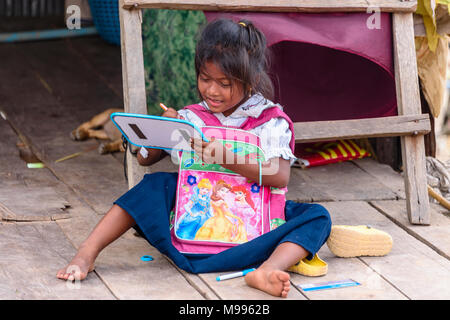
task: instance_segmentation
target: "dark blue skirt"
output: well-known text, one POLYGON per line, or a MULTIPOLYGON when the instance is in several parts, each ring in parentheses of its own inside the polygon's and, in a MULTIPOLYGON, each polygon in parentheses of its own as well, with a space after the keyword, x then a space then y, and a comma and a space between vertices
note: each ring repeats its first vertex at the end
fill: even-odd
POLYGON ((322 206, 318 204, 299 203, 292 201, 286 201, 285 215, 286 223, 263 235, 246 243, 238 245, 220 253, 211 255, 187 254, 181 253, 172 245, 169 226, 169 213, 174 208, 178 173, 157 172, 152 174, 146 174, 141 182, 114 202, 132 216, 136 223, 135 229, 153 246, 163 254, 167 256, 180 268, 191 273, 218 272, 240 270, 253 267, 257 267, 267 259, 278 245, 286 241, 295 243, 301 246, 310 253, 308 259, 313 256, 327 240, 331 230, 331 220, 328 211, 322 206))

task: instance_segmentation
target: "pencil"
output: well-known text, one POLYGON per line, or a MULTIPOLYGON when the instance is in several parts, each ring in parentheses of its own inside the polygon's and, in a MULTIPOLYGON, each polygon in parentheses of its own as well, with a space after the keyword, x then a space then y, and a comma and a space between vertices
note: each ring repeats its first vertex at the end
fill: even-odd
POLYGON ((99 147, 96 145, 94 145, 87 148, 86 148, 82 151, 74 153, 56 160, 55 159, 55 163, 57 163, 63 161, 68 160, 81 155, 86 152, 88 152, 96 149, 99 147))
POLYGON ((169 110, 168 109, 163 103, 160 103, 160 107, 165 111, 169 110))
POLYGON ((67 160, 78 156, 82 154, 84 152, 78 152, 73 154, 72 154, 59 159, 55 160, 55 163, 67 160))

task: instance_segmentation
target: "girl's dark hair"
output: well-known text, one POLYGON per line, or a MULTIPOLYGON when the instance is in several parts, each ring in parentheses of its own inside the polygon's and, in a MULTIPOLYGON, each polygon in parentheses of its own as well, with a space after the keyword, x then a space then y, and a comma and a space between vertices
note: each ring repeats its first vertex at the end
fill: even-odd
POLYGON ((244 94, 247 95, 259 92, 266 98, 272 100, 274 93, 273 85, 267 73, 268 65, 268 56, 265 36, 249 20, 241 20, 237 23, 229 19, 222 18, 213 21, 206 25, 201 34, 196 46, 195 65, 197 79, 206 62, 212 62, 216 64, 229 79, 241 82, 244 88, 244 94))

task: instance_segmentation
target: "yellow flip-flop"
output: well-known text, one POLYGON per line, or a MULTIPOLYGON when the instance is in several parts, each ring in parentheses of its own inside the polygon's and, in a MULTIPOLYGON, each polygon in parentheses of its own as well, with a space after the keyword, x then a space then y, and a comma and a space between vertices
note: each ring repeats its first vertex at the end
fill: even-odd
POLYGON ((388 233, 371 227, 366 225, 358 225, 354 226, 344 225, 333 225, 330 235, 327 241, 327 245, 332 253, 339 257, 375 256, 382 256, 388 254, 391 250, 393 243, 392 237, 388 233))
POLYGON ((328 270, 328 266, 326 262, 319 258, 319 257, 316 253, 310 261, 306 258, 301 260, 296 264, 290 267, 288 271, 311 277, 322 276, 326 274, 328 270))

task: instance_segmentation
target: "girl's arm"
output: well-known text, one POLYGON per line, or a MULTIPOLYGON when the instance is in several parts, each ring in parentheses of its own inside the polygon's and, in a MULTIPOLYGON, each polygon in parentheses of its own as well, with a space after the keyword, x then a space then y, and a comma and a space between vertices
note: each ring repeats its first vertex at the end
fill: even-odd
POLYGON ((290 162, 280 157, 281 158, 274 158, 262 163, 260 168, 259 164, 241 164, 237 161, 232 164, 223 163, 221 166, 232 171, 241 175, 255 182, 259 182, 260 176, 259 172, 261 167, 262 173, 261 177, 262 185, 272 186, 273 187, 282 188, 287 186, 289 182, 290 172, 290 162))
POLYGON ((268 161, 264 162, 260 165, 254 161, 249 160, 242 157, 225 148, 221 142, 217 141, 205 142, 198 139, 193 139, 192 145, 194 150, 202 159, 205 163, 215 163, 219 164, 223 167, 241 175, 253 181, 258 182, 260 177, 260 167, 262 171, 261 179, 263 185, 281 188, 288 185, 290 174, 290 162, 280 157, 271 159, 268 161))
POLYGON ((140 152, 137 153, 137 157, 138 163, 142 166, 149 166, 157 162, 166 156, 167 154, 164 150, 151 148, 146 148, 148 155, 145 159, 140 152))

